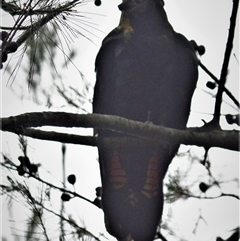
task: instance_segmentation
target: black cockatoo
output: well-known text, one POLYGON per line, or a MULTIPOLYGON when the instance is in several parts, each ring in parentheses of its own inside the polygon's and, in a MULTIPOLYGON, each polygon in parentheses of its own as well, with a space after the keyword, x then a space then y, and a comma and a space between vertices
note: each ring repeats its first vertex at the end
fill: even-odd
MULTIPOLYGON (((109 33, 103 42, 96 59, 96 69, 97 79, 94 91, 93 106, 94 113, 115 115, 142 122, 150 121, 154 124, 179 129, 185 129, 189 114, 191 101, 198 77, 198 63, 193 46, 184 36, 175 32, 169 22, 163 8, 164 2, 160 0, 124 0, 118 7, 122 12, 119 26, 109 33)), ((164 177, 170 163, 177 151, 179 146, 166 143, 166 145, 138 146, 98 146, 102 186, 102 206, 105 216, 105 222, 108 232, 120 240, 153 241, 162 214, 163 206, 163 192, 162 187, 164 177)), ((99 129, 95 130, 100 137, 117 137, 128 136, 112 131, 99 129)))

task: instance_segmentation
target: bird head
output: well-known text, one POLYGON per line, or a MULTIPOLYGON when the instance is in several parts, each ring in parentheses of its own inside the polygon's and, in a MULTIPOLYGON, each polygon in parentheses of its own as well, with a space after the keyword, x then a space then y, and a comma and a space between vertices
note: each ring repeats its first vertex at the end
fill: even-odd
POLYGON ((165 25, 166 21, 168 23, 167 17, 165 12, 163 8, 164 4, 164 0, 123 0, 121 4, 119 5, 119 9, 122 13, 120 21, 118 28, 119 29, 123 30, 126 36, 130 36, 134 32, 142 33, 151 35, 151 32, 155 32, 165 25))
POLYGON ((135 9, 136 8, 142 7, 143 6, 149 3, 150 2, 156 2, 156 3, 161 5, 163 8, 164 4, 164 1, 162 0, 122 0, 122 3, 118 6, 120 11, 131 11, 135 9))

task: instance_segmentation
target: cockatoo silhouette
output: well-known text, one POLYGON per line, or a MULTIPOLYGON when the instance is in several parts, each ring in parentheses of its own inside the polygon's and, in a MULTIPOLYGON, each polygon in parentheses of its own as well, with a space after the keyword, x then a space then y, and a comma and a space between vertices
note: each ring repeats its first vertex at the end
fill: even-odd
MULTIPOLYGON (((198 77, 198 63, 193 46, 184 36, 174 31, 168 20, 163 7, 165 3, 161 0, 125 0, 118 6, 122 12, 119 26, 109 33, 103 42, 96 59, 96 69, 97 79, 94 91, 93 106, 93 113, 115 115, 142 122, 150 121, 154 124, 179 129, 184 129, 188 119, 191 101, 198 77)), ((102 206, 105 216, 105 222, 108 232, 119 240, 150 241, 154 239, 157 227, 161 218, 163 207, 163 180, 168 167, 176 153, 179 145, 168 143, 164 145, 130 146, 132 145, 104 146, 98 147, 102 186, 102 206)), ((113 131, 97 129, 98 137, 124 137, 128 136, 113 131)))

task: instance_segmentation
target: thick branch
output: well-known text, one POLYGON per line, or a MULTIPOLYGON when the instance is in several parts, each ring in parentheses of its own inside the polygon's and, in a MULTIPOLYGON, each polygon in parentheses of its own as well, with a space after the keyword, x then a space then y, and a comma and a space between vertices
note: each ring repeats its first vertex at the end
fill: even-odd
MULTIPOLYGON (((70 127, 99 128, 108 129, 127 134, 130 136, 146 138, 151 140, 167 144, 170 143, 180 143, 188 145, 194 145, 208 147, 219 147, 231 150, 239 150, 238 142, 239 140, 239 131, 207 130, 199 128, 190 128, 186 130, 178 130, 154 125, 150 123, 145 123, 129 120, 121 117, 95 114, 89 114, 85 115, 81 114, 75 114, 63 112, 36 112, 34 113, 27 113, 13 117, 5 118, 1 119, 2 123, 1 130, 15 133, 28 135, 37 138, 38 134, 45 135, 44 132, 35 132, 38 130, 27 129, 25 128, 47 126, 70 127)), ((75 135, 69 135, 60 133, 56 134, 51 131, 48 135, 53 137, 48 139, 58 141, 55 137, 59 138, 59 141, 71 143, 71 138, 76 141, 76 138, 85 138, 86 144, 89 145, 96 145, 105 144, 104 141, 108 141, 108 139, 99 140, 92 137, 82 137, 75 135)), ((121 138, 116 140, 117 143, 123 143, 126 141, 121 138)))

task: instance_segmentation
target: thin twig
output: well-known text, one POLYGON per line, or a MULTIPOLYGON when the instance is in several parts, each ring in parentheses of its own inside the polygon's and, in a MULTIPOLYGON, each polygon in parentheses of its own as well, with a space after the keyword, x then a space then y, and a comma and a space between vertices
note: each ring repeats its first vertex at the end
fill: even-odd
MULTIPOLYGON (((205 65, 203 65, 199 60, 199 66, 214 80, 218 85, 219 83, 219 81, 217 77, 209 71, 205 65)), ((240 107, 240 103, 238 101, 226 87, 224 85, 224 89, 223 89, 224 91, 228 96, 235 104, 239 109, 240 107)))
POLYGON ((222 100, 222 96, 224 91, 224 87, 226 82, 226 79, 228 71, 228 67, 232 49, 234 36, 234 32, 236 23, 237 14, 239 2, 239 0, 233 0, 233 5, 232 12, 230 20, 230 25, 228 38, 226 46, 225 54, 220 77, 219 84, 218 93, 217 91, 215 106, 214 115, 214 119, 213 117, 214 122, 219 123, 221 108, 222 100))

